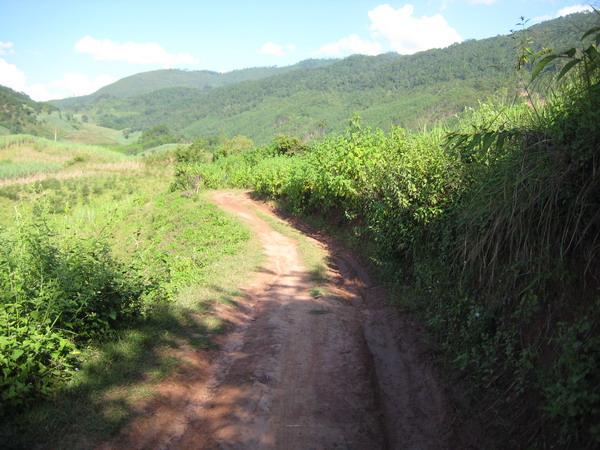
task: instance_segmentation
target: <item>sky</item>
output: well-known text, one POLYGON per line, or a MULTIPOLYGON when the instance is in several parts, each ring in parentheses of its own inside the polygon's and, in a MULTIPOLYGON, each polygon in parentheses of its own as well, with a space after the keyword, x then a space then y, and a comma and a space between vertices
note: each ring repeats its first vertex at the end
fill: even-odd
POLYGON ((576 0, 432 0, 392 1, 342 0, 212 1, 94 0, 64 1, 0 0, 0 84, 28 94, 35 100, 46 100, 88 94, 123 77, 145 71, 167 68, 224 71, 260 66, 284 66, 311 58, 339 58, 358 53, 372 55, 392 51, 409 54, 432 48, 442 48, 457 42, 506 34, 515 28, 521 16, 528 18, 531 24, 598 6, 599 0, 588 3, 576 0))

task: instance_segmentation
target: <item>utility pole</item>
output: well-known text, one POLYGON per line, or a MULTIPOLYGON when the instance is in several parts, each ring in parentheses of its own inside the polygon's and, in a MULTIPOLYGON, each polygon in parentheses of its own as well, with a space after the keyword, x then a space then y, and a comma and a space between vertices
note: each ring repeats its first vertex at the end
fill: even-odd
POLYGON ((54 131, 54 140, 56 143, 57 139, 57 129, 55 126, 54 131))

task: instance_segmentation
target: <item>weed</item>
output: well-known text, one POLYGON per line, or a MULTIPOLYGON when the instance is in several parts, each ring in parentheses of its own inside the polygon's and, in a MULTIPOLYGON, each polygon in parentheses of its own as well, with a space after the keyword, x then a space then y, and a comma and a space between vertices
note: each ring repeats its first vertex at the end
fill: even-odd
POLYGON ((317 288, 311 288, 309 292, 310 295, 314 298, 319 298, 323 296, 323 292, 321 289, 317 288))

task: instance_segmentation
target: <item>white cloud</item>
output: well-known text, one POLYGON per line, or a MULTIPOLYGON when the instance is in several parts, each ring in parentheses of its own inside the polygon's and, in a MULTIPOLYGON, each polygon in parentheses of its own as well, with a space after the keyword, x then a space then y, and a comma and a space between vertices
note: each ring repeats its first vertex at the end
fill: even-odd
POLYGON ((383 4, 376 7, 368 13, 371 23, 371 30, 375 37, 380 37, 386 39, 393 50, 402 54, 411 54, 416 52, 433 48, 443 48, 462 40, 457 31, 449 25, 443 16, 439 13, 432 16, 423 16, 419 17, 413 16, 414 8, 410 3, 396 9, 388 4, 383 4))
POLYGON ((290 44, 286 45, 279 44, 269 41, 262 45, 258 52, 262 54, 274 56, 284 56, 295 50, 295 46, 290 44))
POLYGON ((592 12, 593 8, 589 5, 583 4, 576 4, 564 7, 560 9, 554 14, 549 14, 541 16, 534 17, 531 22, 535 24, 545 21, 550 20, 561 17, 576 13, 583 12, 592 12))
POLYGON ((470 0, 470 3, 476 5, 484 5, 488 6, 493 4, 497 1, 495 0, 470 0))
POLYGON ((101 87, 117 80, 115 77, 108 75, 101 75, 93 77, 78 73, 68 73, 59 79, 48 83, 39 83, 29 84, 27 80, 26 74, 15 65, 8 62, 4 59, 0 57, 0 85, 6 86, 18 92, 24 92, 36 101, 43 101, 73 96, 85 95, 94 92, 101 87))
MULTIPOLYGON (((350 35, 339 40, 322 46, 316 53, 317 55, 340 56, 355 53, 371 55, 382 53, 386 47, 401 54, 409 54, 433 48, 443 48, 462 40, 457 31, 449 25, 440 13, 430 16, 415 17, 413 4, 406 4, 396 9, 388 4, 382 4, 369 11, 371 37, 368 41, 355 34, 350 35)), ((487 3, 495 0, 472 0, 487 3)))
POLYGON ((556 14, 556 17, 560 17, 580 12, 592 12, 593 8, 589 5, 583 4, 574 4, 576 5, 567 6, 560 9, 558 11, 556 14))
POLYGON ((113 41, 108 39, 96 39, 91 36, 85 36, 78 41, 75 45, 75 50, 78 52, 91 55, 94 59, 102 61, 121 61, 134 64, 160 65, 166 67, 171 67, 181 65, 194 65, 199 63, 199 59, 188 53, 182 53, 170 54, 163 47, 156 43, 150 42, 126 42, 122 43, 113 41))
POLYGON ((26 92, 34 99, 40 101, 70 97, 91 94, 100 88, 117 80, 117 78, 109 75, 100 75, 92 77, 79 73, 67 73, 59 79, 48 83, 40 83, 29 86, 26 92))
POLYGON ((317 50, 317 55, 338 56, 352 54, 359 54, 374 55, 382 52, 381 46, 378 42, 363 40, 357 34, 352 34, 337 41, 323 45, 322 47, 317 50))
POLYGON ((0 58, 0 85, 6 86, 16 91, 20 92, 24 92, 27 86, 25 73, 18 69, 16 65, 11 64, 4 60, 5 59, 0 58))
POLYGON ((14 54, 14 50, 13 48, 14 44, 11 42, 6 42, 0 41, 0 55, 5 55, 14 54))

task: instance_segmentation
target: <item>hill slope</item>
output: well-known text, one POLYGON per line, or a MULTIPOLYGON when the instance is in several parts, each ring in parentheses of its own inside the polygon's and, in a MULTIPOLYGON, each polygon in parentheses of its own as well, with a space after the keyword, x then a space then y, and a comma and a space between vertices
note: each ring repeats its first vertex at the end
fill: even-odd
POLYGON ((302 68, 315 67, 320 67, 332 64, 335 60, 308 60, 291 66, 281 67, 261 67, 236 70, 224 73, 204 70, 200 71, 191 71, 176 69, 167 69, 145 72, 132 75, 119 80, 98 90, 94 93, 86 96, 75 97, 52 101, 54 105, 64 109, 74 109, 83 108, 99 100, 110 98, 122 99, 142 95, 165 88, 182 87, 205 89, 223 86, 250 80, 256 80, 302 68))
POLYGON ((137 139, 140 133, 123 133, 113 128, 102 127, 92 123, 88 123, 88 118, 83 115, 77 116, 69 112, 62 112, 56 107, 49 103, 35 101, 23 93, 17 92, 7 87, 0 85, 0 135, 22 133, 49 138, 54 138, 82 143, 114 146, 131 143, 137 139))
POLYGON ((56 109, 54 106, 46 103, 37 102, 33 100, 25 94, 17 92, 7 87, 0 85, 0 134, 11 133, 34 132, 40 128, 40 124, 38 120, 38 115, 43 112, 50 112, 56 109))
MULTIPOLYGON (((76 109, 84 111, 100 124, 108 127, 141 129, 158 124, 164 124, 189 137, 220 134, 245 134, 260 142, 265 142, 278 133, 295 134, 308 138, 343 128, 346 120, 354 112, 361 114, 365 123, 385 127, 395 124, 407 127, 416 127, 450 116, 486 97, 516 86, 514 67, 518 44, 523 35, 518 34, 456 44, 444 49, 435 49, 408 56, 391 53, 375 56, 353 56, 325 65, 300 63, 291 69, 261 79, 250 79, 216 87, 200 89, 188 85, 164 88, 143 94, 122 98, 94 95, 94 101, 76 109)), ((525 31, 534 41, 560 48, 576 44, 582 33, 594 19, 593 14, 577 14, 533 26, 525 31)))

